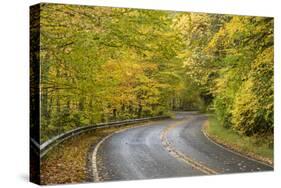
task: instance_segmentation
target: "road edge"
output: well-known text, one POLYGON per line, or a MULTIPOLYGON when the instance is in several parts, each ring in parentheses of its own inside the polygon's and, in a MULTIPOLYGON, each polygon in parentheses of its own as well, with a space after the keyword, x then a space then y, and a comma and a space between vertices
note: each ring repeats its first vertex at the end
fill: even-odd
POLYGON ((103 143, 112 136, 116 134, 121 133, 130 129, 132 129, 140 127, 151 126, 151 123, 156 121, 149 121, 134 127, 128 127, 114 132, 108 135, 101 140, 94 146, 91 156, 91 161, 90 161, 92 165, 91 167, 92 169, 91 174, 92 172, 91 176, 94 182, 98 182, 102 181, 102 180, 99 174, 97 164, 97 156, 98 150, 103 143))
POLYGON ((207 128, 209 125, 209 120, 206 120, 203 124, 202 128, 201 130, 203 134, 209 141, 222 148, 228 151, 240 156, 248 159, 259 163, 273 168, 274 170, 274 165, 273 161, 268 160, 263 158, 256 155, 251 152, 246 153, 242 151, 238 148, 225 143, 219 139, 214 136, 210 135, 207 130, 207 128))

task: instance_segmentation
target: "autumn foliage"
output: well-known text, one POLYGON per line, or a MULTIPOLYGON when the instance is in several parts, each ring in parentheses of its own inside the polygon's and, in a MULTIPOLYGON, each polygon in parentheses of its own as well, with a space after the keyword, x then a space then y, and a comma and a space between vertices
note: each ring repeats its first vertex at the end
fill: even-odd
MULTIPOLYGON (((192 13, 115 8, 46 4, 42 3, 40 7, 40 47, 41 83, 40 87, 41 101, 41 140, 43 141, 55 135, 80 126, 102 122, 167 114, 172 110, 191 110, 214 111, 217 117, 223 126, 231 128, 242 134, 269 136, 273 134, 273 19, 264 17, 238 16, 192 13)), ((31 29, 31 34, 35 35, 39 33, 31 29)))

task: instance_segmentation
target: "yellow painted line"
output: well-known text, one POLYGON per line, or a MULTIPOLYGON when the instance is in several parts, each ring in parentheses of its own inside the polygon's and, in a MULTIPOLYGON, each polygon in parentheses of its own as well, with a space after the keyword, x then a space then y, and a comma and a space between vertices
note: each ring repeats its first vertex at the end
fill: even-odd
MULTIPOLYGON (((182 161, 196 169, 206 174, 217 174, 217 172, 209 167, 197 161, 177 150, 169 141, 167 137, 167 136, 170 131, 178 126, 184 122, 188 122, 186 120, 185 121, 181 121, 172 125, 167 127, 161 132, 160 137, 162 144, 164 147, 168 152, 171 155, 177 159, 182 161)), ((191 121, 192 119, 193 118, 189 118, 188 121, 191 121)))

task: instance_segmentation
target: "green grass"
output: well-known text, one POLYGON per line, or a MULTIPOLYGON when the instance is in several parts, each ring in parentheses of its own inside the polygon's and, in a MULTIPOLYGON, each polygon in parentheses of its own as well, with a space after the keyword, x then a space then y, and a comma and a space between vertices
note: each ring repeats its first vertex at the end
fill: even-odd
POLYGON ((225 128, 218 122, 218 120, 213 117, 209 117, 209 126, 205 127, 205 130, 212 139, 239 152, 253 157, 257 159, 262 160, 268 163, 272 163, 273 159, 273 144, 267 139, 255 137, 250 137, 244 136, 237 134, 234 130, 225 128))

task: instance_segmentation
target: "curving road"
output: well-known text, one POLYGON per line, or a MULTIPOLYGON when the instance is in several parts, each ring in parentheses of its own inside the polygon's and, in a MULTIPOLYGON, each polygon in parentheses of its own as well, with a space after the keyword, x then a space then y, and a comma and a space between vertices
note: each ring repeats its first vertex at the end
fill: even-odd
POLYGON ((147 123, 143 126, 132 128, 118 132, 105 138, 97 145, 93 154, 93 175, 95 181, 124 180, 129 180, 153 178, 162 178, 173 177, 192 176, 208 174, 216 174, 261 171, 270 171, 274 169, 267 165, 240 155, 218 145, 207 138, 201 131, 203 124, 207 120, 207 116, 198 114, 194 112, 178 112, 175 119, 165 120, 147 123))

